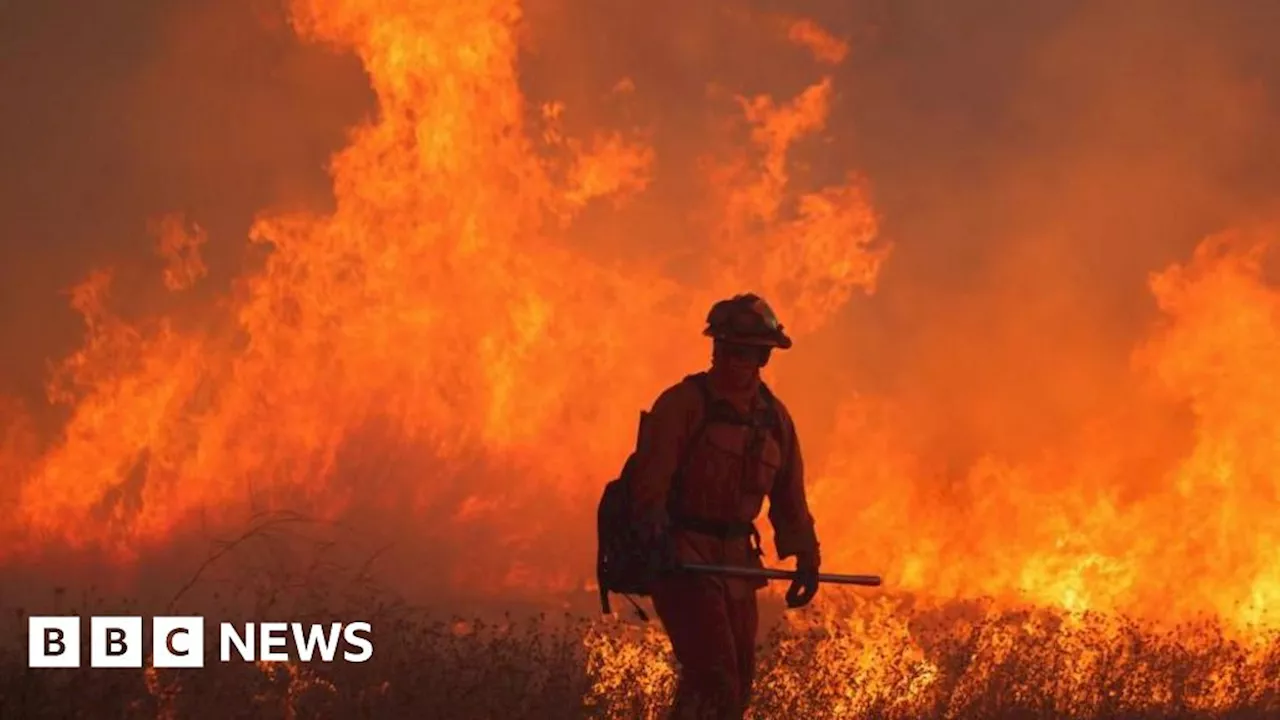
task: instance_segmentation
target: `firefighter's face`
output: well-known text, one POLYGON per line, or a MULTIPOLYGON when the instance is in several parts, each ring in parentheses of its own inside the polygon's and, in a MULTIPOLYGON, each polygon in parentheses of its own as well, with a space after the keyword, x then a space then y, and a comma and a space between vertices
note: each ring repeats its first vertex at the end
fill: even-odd
POLYGON ((755 379, 761 368, 768 363, 772 348, 752 345, 739 344, 717 341, 713 349, 713 364, 722 368, 731 379, 737 381, 745 383, 755 379))

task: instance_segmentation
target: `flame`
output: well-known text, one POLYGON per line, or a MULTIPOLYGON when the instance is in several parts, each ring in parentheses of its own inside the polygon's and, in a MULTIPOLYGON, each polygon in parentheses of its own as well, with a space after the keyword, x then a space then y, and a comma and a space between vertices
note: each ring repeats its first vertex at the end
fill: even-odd
POLYGON ((1152 275, 1150 288, 1165 317, 1133 354, 1132 380, 1153 412, 1188 406, 1193 428, 1189 447, 1174 452, 1155 444, 1168 440, 1151 432, 1149 419, 1124 411, 1103 419, 1032 463, 1013 463, 991 455, 971 466, 954 491, 958 502, 936 503, 936 485, 925 482, 921 462, 902 442, 892 410, 858 398, 846 405, 839 436, 861 438, 858 455, 834 456, 816 485, 819 506, 858 508, 845 537, 827 532, 837 561, 894 556, 889 584, 949 596, 987 594, 1020 599, 1073 611, 1132 612, 1173 622, 1208 616, 1222 618, 1240 630, 1275 629, 1277 620, 1264 612, 1276 594, 1276 564, 1267 551, 1277 530, 1269 516, 1253 509, 1275 501, 1277 487, 1268 468, 1276 434, 1270 411, 1272 382, 1267 379, 1280 345, 1276 290, 1264 282, 1261 263, 1276 234, 1272 229, 1221 233, 1202 242, 1189 262, 1152 275), (1166 450, 1168 463, 1162 472, 1134 475, 1123 461, 1126 448, 1137 454, 1151 451, 1166 450), (907 550, 895 550, 901 536, 884 518, 912 517, 913 527, 907 550))
POLYGON ((272 662, 259 660, 254 664, 261 672, 269 687, 255 697, 255 704, 263 708, 274 706, 285 720, 294 720, 299 714, 298 704, 305 695, 312 692, 333 693, 336 689, 331 682, 295 662, 290 661, 272 662))
POLYGON ((149 657, 143 672, 143 678, 147 692, 155 702, 155 714, 157 720, 172 720, 178 716, 175 706, 182 689, 181 683, 175 679, 165 680, 158 669, 152 663, 149 657))
POLYGON ((817 61, 832 65, 839 65, 846 57, 849 50, 848 44, 835 37, 813 21, 803 18, 798 18, 789 23, 787 34, 789 40, 808 49, 817 61))
MULTIPOLYGON (((349 49, 362 60, 377 101, 377 116, 356 127, 330 166, 335 204, 331 213, 263 211, 248 238, 266 256, 194 325, 165 314, 127 318, 114 308, 113 273, 97 270, 70 294, 85 324, 85 344, 53 369, 48 396, 70 414, 56 442, 38 449, 23 408, 0 403, 0 478, 5 479, 3 558, 23 558, 52 546, 102 549, 123 567, 176 540, 195 520, 231 528, 249 511, 300 507, 329 520, 368 506, 390 518, 432 519, 418 537, 475 540, 475 554, 450 566, 451 581, 495 593, 568 593, 589 586, 584 539, 591 504, 633 439, 635 410, 702 360, 696 332, 711 301, 749 288, 767 295, 803 347, 829 329, 858 293, 873 293, 889 256, 865 179, 852 171, 830 185, 813 181, 796 157, 826 129, 846 45, 809 20, 788 20, 780 38, 809 51, 817 67, 808 83, 786 96, 736 96, 703 158, 696 201, 660 210, 696 231, 638 255, 614 251, 636 238, 623 224, 663 170, 653 127, 597 127, 590 108, 530 97, 520 84, 521 3, 510 0, 457 3, 294 0, 290 22, 300 37, 349 49)), ((1267 509, 1280 493, 1275 477, 1280 389, 1270 374, 1280 362, 1280 294, 1262 272, 1278 228, 1230 230, 1204 240, 1189 260, 1152 275, 1148 287, 1163 317, 1134 348, 1130 391, 1086 425, 1025 457, 992 450, 957 472, 920 447, 913 415, 889 397, 850 393, 840 398, 830 453, 808 459, 812 500, 829 567, 875 568, 895 592, 921 598, 918 609, 881 596, 849 608, 825 597, 818 605, 829 640, 812 650, 797 636, 783 649, 861 679, 828 698, 838 713, 923 706, 949 677, 948 696, 962 707, 994 665, 1037 641, 1064 667, 1059 695, 1097 710, 1106 700, 1090 695, 1103 653, 1124 644, 1123 614, 1171 623, 1207 616, 1248 640, 1280 625, 1266 610, 1280 597, 1279 522, 1267 509), (1053 613, 998 624, 991 615, 948 622, 948 636, 980 648, 981 660, 956 678, 909 621, 928 601, 991 596, 999 609, 1036 605, 1053 613)), ((653 634, 621 641, 589 635, 596 694, 608 695, 636 677, 658 698, 671 689, 665 641, 653 634)), ((176 214, 154 223, 168 290, 189 290, 205 278, 205 230, 176 214)), ((1197 706, 1216 707, 1263 672, 1249 660, 1218 666, 1197 706)), ((779 665, 761 681, 779 692, 815 681, 779 665)), ((621 77, 601 103, 633 103, 647 88, 621 77)), ((1172 692, 1161 674, 1143 687, 1153 708, 1172 692)), ((800 379, 778 384, 783 395, 828 393, 800 379)), ((802 429, 823 424, 817 413, 797 412, 802 429)))
MULTIPOLYGON (((886 249, 875 245, 876 222, 860 179, 825 187, 791 179, 786 161, 793 144, 824 127, 833 80, 824 76, 789 100, 741 97, 724 135, 744 144, 712 150, 701 161, 711 214, 697 218, 711 239, 698 281, 670 278, 664 258, 631 259, 624 268, 585 249, 575 225, 586 211, 621 211, 649 186, 656 158, 646 127, 620 127, 573 137, 564 127, 578 109, 526 98, 517 81, 519 3, 499 2, 433 9, 395 4, 296 2, 291 24, 302 37, 349 47, 364 61, 380 109, 376 118, 352 130, 350 144, 332 159, 333 213, 263 212, 249 238, 268 252, 261 267, 248 269, 204 323, 181 325, 169 316, 126 319, 113 311, 113 274, 100 270, 72 291, 72 305, 85 319, 87 343, 55 368, 49 397, 71 409, 62 439, 37 459, 21 488, 13 525, 23 530, 6 552, 33 552, 47 542, 106 549, 124 563, 167 543, 198 517, 205 523, 232 523, 240 511, 302 506, 319 518, 337 518, 355 503, 375 503, 422 513, 443 508, 458 527, 483 526, 506 549, 539 544, 554 507, 584 518, 598 484, 589 478, 609 473, 634 431, 634 413, 674 376, 697 364, 696 347, 671 352, 672 338, 695 333, 710 302, 748 286, 765 291, 799 334, 818 331, 855 291, 870 291, 886 249), (402 460, 405 476, 390 478, 381 456, 402 460), (532 520, 520 526, 506 521, 514 512, 532 520)), ((186 289, 203 277, 204 230, 175 214, 153 223, 169 289, 186 289)), ((494 557, 489 575, 512 587, 524 587, 530 562, 518 557, 494 557)), ((639 91, 623 77, 609 97, 624 100, 639 91)), ((582 579, 571 571, 551 585, 580 588, 582 579)))
POLYGON ((151 224, 151 233, 158 236, 157 252, 166 260, 166 267, 163 272, 162 276, 165 287, 172 291, 182 290, 190 287, 208 272, 201 258, 200 249, 208 240, 207 232, 196 223, 189 228, 180 214, 169 214, 151 224))

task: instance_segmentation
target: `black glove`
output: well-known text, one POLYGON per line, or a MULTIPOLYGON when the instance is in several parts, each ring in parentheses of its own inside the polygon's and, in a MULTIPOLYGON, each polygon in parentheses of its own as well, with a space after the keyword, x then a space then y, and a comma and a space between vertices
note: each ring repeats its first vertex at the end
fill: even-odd
POLYGON ((818 574, 820 561, 816 553, 803 553, 797 556, 796 577, 792 582, 786 594, 786 602, 788 607, 794 609, 803 607, 810 603, 819 590, 818 574))

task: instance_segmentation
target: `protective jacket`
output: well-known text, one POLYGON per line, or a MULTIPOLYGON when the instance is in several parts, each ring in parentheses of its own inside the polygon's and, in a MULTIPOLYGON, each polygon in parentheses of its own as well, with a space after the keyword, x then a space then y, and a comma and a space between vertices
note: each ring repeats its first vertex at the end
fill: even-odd
MULTIPOLYGON (((679 562, 762 566, 752 527, 767 497, 770 501, 769 518, 774 530, 777 555, 783 559, 807 552, 817 555, 818 545, 805 494, 803 460, 791 414, 762 383, 739 395, 721 393, 705 373, 689 377, 664 391, 656 400, 642 428, 631 490, 635 521, 670 532, 679 562)), ((762 579, 720 579, 733 594, 752 591, 766 584, 762 579)))

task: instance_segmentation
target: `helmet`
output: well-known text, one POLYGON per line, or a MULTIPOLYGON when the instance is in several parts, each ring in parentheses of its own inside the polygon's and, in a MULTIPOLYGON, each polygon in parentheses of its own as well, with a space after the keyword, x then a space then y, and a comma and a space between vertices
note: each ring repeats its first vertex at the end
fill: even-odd
POLYGON ((751 292, 716 302, 709 311, 707 318, 707 328, 703 331, 704 335, 726 342, 786 349, 792 347, 792 340, 785 333, 772 308, 760 297, 751 292))

